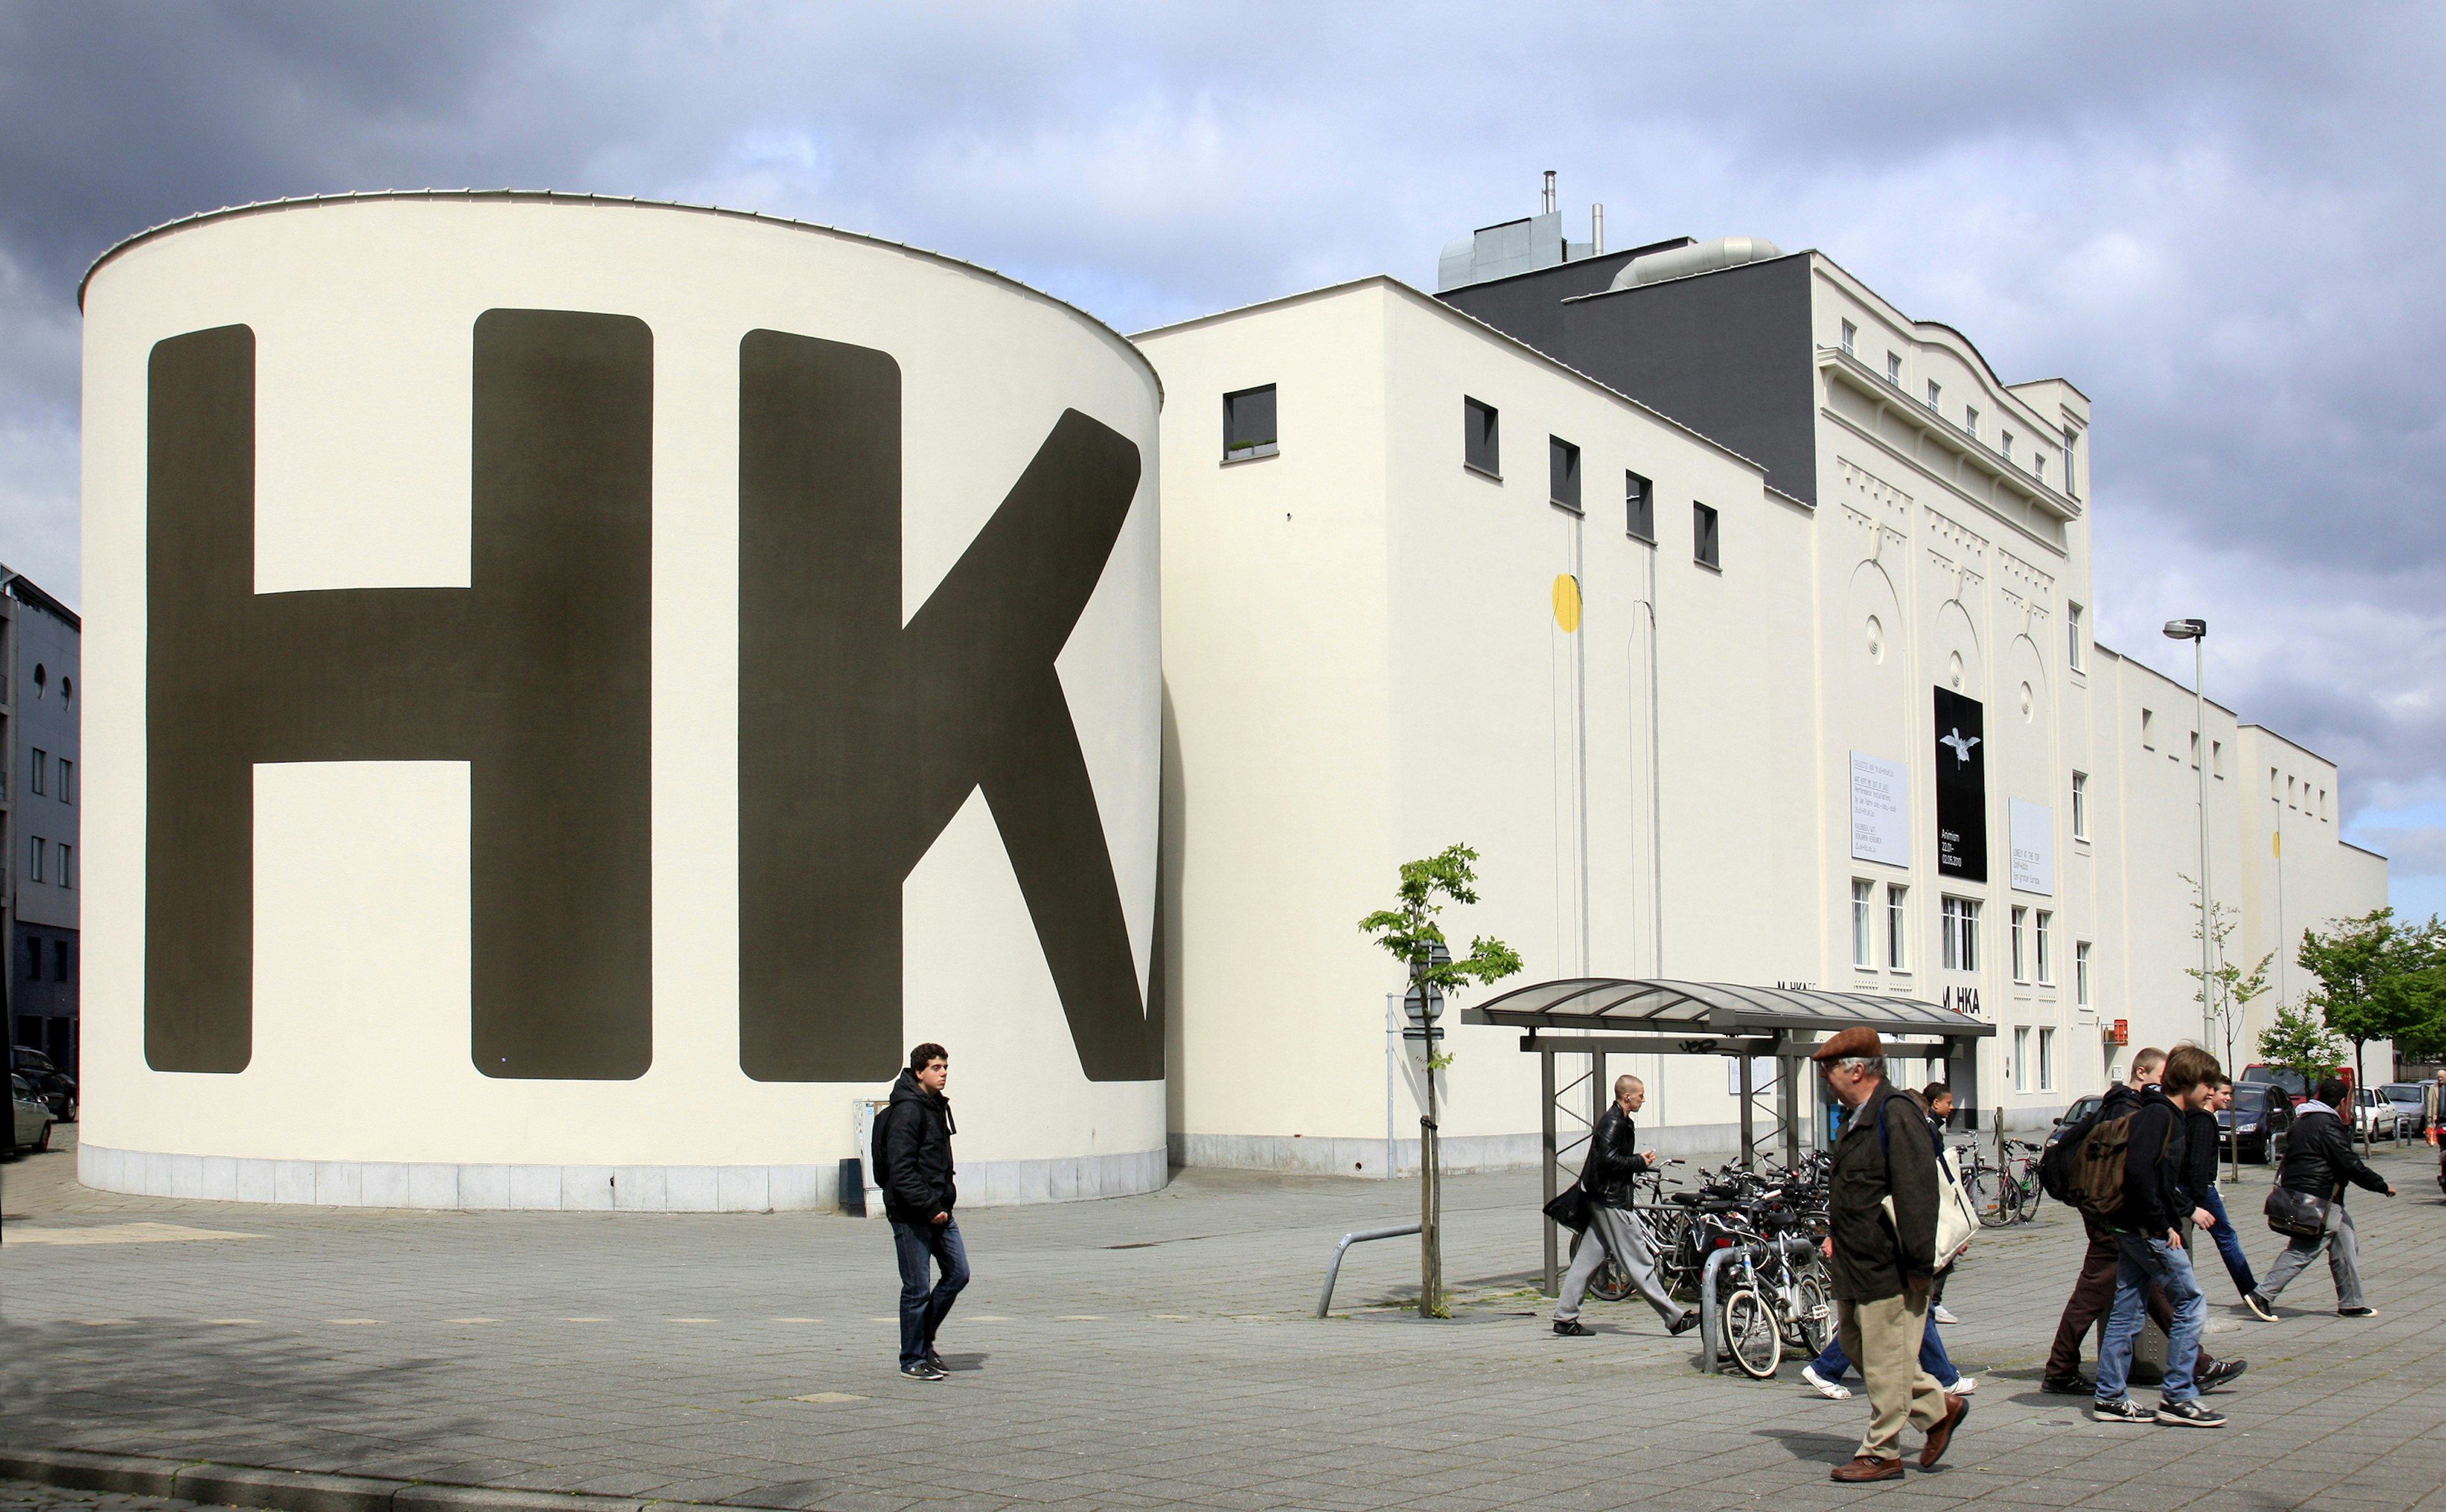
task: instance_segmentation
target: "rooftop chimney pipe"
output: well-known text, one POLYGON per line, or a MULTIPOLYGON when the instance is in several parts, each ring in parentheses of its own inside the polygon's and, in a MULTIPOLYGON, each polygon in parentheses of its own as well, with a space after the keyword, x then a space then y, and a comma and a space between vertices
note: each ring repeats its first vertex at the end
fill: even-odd
POLYGON ((1591 232, 1590 255, 1602 255, 1605 251, 1605 239, 1604 229, 1605 208, 1601 203, 1594 203, 1591 209, 1591 232))
POLYGON ((1556 209, 1556 171, 1547 170, 1544 175, 1544 185, 1541 202, 1541 214, 1552 214, 1556 209))

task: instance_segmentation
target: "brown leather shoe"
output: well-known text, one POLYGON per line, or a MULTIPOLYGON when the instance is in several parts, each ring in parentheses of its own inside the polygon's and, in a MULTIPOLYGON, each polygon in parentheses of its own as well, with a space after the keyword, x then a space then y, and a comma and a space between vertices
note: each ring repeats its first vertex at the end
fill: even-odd
POLYGON ((1933 1467, 1948 1447, 1955 1429, 1966 1414, 1968 1404, 1966 1398, 1948 1393, 1946 1397, 1947 1414, 1939 1423, 1929 1429, 1918 1462, 1923 1469, 1933 1467))
POLYGON ((1899 1457, 1888 1458, 1863 1454, 1834 1467, 1830 1473, 1830 1480, 1839 1483, 1862 1483, 1904 1478, 1906 1471, 1899 1457))

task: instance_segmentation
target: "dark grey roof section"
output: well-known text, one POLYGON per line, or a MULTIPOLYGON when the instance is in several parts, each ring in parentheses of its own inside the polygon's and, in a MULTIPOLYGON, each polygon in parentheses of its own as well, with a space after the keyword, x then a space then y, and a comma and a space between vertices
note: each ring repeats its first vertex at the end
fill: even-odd
POLYGON ((1462 1022, 1533 1029, 1638 1031, 1666 1035, 1721 1035, 1788 1031, 1831 1033, 1864 1026, 1884 1034, 1969 1038, 1994 1036, 1995 1025, 1938 1005, 1888 996, 1672 980, 1571 979, 1520 987, 1463 1012, 1462 1022))
POLYGON ((81 616, 22 575, 12 572, 0 564, 0 582, 5 582, 5 589, 10 597, 51 614, 81 633, 81 616))
POLYGON ((106 264, 137 245, 199 222, 292 209, 364 201, 399 200, 505 201, 634 207, 686 212, 758 222, 890 248, 918 257, 973 271, 1070 311, 1114 341, 1157 382, 1159 402, 1162 383, 1151 362, 1121 332, 1080 307, 995 270, 933 251, 856 232, 745 210, 684 202, 565 191, 473 188, 371 191, 290 197, 251 203, 195 214, 145 229, 116 243, 96 258, 80 280, 76 296, 81 310, 92 277, 106 264))

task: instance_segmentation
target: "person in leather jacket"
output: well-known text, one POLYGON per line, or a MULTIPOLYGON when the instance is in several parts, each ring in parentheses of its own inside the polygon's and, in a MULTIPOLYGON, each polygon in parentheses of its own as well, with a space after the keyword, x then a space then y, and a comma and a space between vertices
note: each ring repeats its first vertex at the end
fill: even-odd
POLYGON ((2248 1307, 2263 1321, 2275 1322, 2274 1298, 2324 1247, 2337 1294, 2339 1316, 2373 1317, 2377 1310, 2367 1304, 2358 1272, 2358 1236, 2343 1199, 2347 1183, 2391 1197, 2397 1192, 2359 1157, 2338 1110, 2350 1092, 2343 1079, 2330 1077, 2318 1084, 2316 1098, 2301 1101, 2285 1159, 2279 1168, 2276 1185, 2288 1190, 2329 1199, 2324 1232, 2314 1238, 2292 1238, 2256 1291, 2245 1297, 2248 1307))
POLYGON ((1553 1333, 1563 1336, 1589 1336, 1594 1332, 1579 1321, 1581 1304, 1589 1285, 1609 1256, 1615 1257, 1639 1292, 1677 1336, 1697 1324, 1698 1315, 1675 1302, 1656 1276, 1654 1244, 1633 1208, 1632 1178, 1655 1166, 1655 1156, 1638 1153, 1633 1115, 1645 1103, 1645 1085, 1636 1075, 1625 1074, 1615 1079, 1615 1098, 1593 1128, 1579 1184, 1590 1204, 1590 1222, 1562 1284, 1552 1320, 1553 1333))

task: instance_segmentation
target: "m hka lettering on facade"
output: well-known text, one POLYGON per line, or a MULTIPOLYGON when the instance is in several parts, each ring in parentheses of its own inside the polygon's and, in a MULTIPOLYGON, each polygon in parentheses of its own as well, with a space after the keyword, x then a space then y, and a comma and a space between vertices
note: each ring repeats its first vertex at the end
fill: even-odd
MULTIPOLYGON (((627 316, 497 308, 474 327, 470 588, 254 592, 254 335, 243 326, 196 332, 157 344, 149 376, 145 1055, 157 1071, 236 1073, 252 1058, 252 765, 282 761, 461 760, 472 767, 471 1054, 487 1075, 570 1079, 633 1078, 652 1061, 650 785, 651 332, 627 316)), ((1161 1076, 1160 1015, 1141 997, 1100 816, 1053 663, 1100 577, 1136 491, 1139 461, 1131 442, 1077 412, 1065 412, 997 513, 914 621, 899 623, 899 382, 888 354, 761 330, 743 341, 741 382, 741 1064, 758 1080, 879 1080, 899 1063, 901 883, 972 790, 982 785, 1026 898, 1083 1067, 1094 1080, 1161 1076)))

